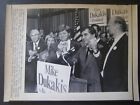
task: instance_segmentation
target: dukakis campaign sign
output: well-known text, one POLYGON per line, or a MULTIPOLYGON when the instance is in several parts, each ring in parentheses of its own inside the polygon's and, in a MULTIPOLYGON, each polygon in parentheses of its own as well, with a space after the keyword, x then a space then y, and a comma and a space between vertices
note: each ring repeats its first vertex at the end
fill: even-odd
POLYGON ((39 61, 37 63, 37 89, 38 93, 45 93, 43 94, 50 93, 67 93, 69 90, 69 83, 70 77, 71 67, 67 66, 61 65, 50 63, 39 61))

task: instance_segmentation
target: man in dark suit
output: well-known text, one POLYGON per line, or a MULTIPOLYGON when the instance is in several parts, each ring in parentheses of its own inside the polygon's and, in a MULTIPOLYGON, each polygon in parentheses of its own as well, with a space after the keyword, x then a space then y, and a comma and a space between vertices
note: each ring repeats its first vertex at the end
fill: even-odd
POLYGON ((25 73, 25 92, 36 92, 36 85, 37 79, 36 81, 37 76, 36 78, 37 68, 37 62, 39 55, 39 53, 43 51, 46 48, 44 40, 42 39, 41 38, 39 31, 37 29, 33 29, 32 31, 31 29, 30 35, 31 41, 27 41, 26 44, 26 58, 25 73))
POLYGON ((111 18, 108 25, 109 29, 109 33, 113 35, 114 39, 114 41, 107 54, 104 61, 103 68, 102 72, 101 72, 103 79, 103 91, 106 92, 115 92, 128 91, 128 37, 126 33, 127 26, 125 20, 121 17, 117 16, 112 18, 111 18))
POLYGON ((98 52, 97 51, 94 45, 98 44, 97 43, 95 36, 95 30, 91 27, 87 27, 85 28, 84 28, 82 33, 83 37, 83 40, 85 44, 85 46, 81 47, 77 54, 75 56, 76 61, 76 65, 74 75, 79 78, 87 80, 87 92, 100 92, 101 90, 100 76, 100 72, 99 67, 97 61, 95 57, 98 52), (94 44, 95 43, 97 44, 94 44))

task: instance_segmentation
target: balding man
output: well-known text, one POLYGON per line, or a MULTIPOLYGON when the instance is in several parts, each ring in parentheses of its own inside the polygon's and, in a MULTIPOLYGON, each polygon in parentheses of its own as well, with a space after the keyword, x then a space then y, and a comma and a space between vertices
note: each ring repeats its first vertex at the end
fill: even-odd
POLYGON ((38 30, 37 29, 33 29, 30 31, 30 35, 31 41, 27 41, 26 46, 26 58, 25 73, 25 92, 36 92, 36 80, 37 76, 36 78, 37 66, 38 54, 44 50, 46 48, 44 40, 42 39, 40 34, 38 30))
POLYGON ((114 36, 114 41, 107 54, 105 58, 104 64, 103 65, 103 69, 101 73, 103 78, 103 91, 106 92, 117 92, 128 91, 128 37, 126 33, 127 31, 127 26, 125 21, 122 17, 116 16, 111 18, 108 25, 109 29, 109 33, 114 36))

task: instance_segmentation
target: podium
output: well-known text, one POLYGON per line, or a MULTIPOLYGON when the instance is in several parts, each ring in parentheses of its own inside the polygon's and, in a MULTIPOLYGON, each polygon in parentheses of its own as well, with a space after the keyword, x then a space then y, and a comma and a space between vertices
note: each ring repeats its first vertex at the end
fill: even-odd
POLYGON ((87 92, 87 80, 75 77, 76 76, 72 76, 70 77, 69 88, 69 92, 87 92))

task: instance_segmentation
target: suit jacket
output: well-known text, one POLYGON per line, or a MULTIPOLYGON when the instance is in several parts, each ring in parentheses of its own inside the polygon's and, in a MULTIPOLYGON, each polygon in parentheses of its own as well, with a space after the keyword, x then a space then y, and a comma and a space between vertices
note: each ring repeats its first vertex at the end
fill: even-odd
POLYGON ((125 33, 125 36, 124 34, 118 42, 117 42, 115 46, 111 51, 108 57, 104 68, 103 83, 103 91, 107 92, 111 91, 115 92, 116 91, 128 91, 128 37, 125 33))
POLYGON ((93 55, 93 53, 92 55, 89 51, 87 56, 87 52, 86 47, 81 47, 77 54, 76 53, 75 57, 77 60, 75 71, 75 73, 74 73, 76 77, 81 78, 87 80, 87 91, 90 92, 100 92, 101 90, 100 75, 99 68, 97 64, 97 61, 93 55))

